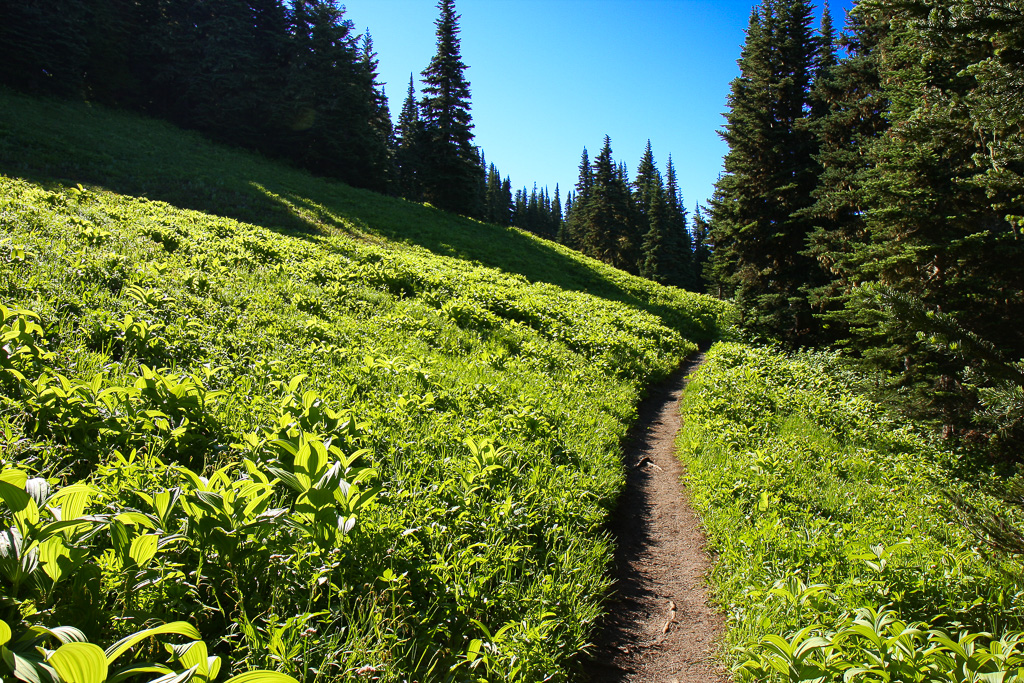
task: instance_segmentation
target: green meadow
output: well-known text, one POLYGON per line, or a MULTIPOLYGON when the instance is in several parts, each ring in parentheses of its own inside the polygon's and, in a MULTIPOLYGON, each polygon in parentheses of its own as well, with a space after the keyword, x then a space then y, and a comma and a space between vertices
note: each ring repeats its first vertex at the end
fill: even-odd
POLYGON ((80 104, 31 99, 0 90, 0 518, 1 645, 10 669, 41 681, 83 666, 82 681, 123 680, 130 674, 205 681, 258 669, 307 681, 567 680, 600 612, 612 550, 603 526, 623 483, 621 446, 646 386, 670 374, 699 343, 721 336, 734 314, 725 302, 640 280, 535 237, 352 188, 222 147, 161 123, 80 104))
POLYGON ((790 355, 730 342, 712 346, 708 360, 692 378, 683 402, 684 427, 677 439, 695 506, 705 524, 716 563, 711 576, 715 597, 728 619, 727 654, 740 681, 906 681, 936 683, 1020 681, 1024 655, 1024 597, 1019 560, 992 552, 981 540, 984 535, 953 503, 963 499, 1020 527, 1020 514, 981 491, 995 483, 980 462, 967 462, 938 439, 890 413, 855 390, 864 381, 827 353, 790 355))

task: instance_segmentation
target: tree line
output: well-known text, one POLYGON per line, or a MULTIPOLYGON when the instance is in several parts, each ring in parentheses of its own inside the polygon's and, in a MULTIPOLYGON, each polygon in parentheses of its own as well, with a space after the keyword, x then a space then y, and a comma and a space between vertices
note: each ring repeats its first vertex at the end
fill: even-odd
POLYGON ((632 184, 624 168, 613 164, 609 149, 581 170, 580 183, 563 205, 559 187, 515 190, 474 144, 470 89, 460 48, 460 30, 453 0, 438 0, 437 52, 422 73, 420 97, 413 77, 394 126, 370 33, 358 34, 337 0, 103 0, 0 0, 0 83, 29 92, 79 98, 163 118, 229 144, 246 147, 355 186, 405 198, 505 226, 513 225, 659 282, 694 288, 700 285, 671 159, 663 181, 648 150, 632 184))
POLYGON ((460 55, 458 17, 452 0, 438 1, 437 52, 422 73, 422 97, 403 108, 397 127, 393 126, 384 86, 378 80, 378 58, 369 32, 359 35, 336 0, 101 0, 0 0, 0 83, 34 93, 80 98, 165 119, 227 143, 248 148, 359 187, 429 202, 444 209, 475 216, 481 212, 484 176, 480 169, 481 155, 473 143, 469 85, 460 55))
POLYGON ((1024 403, 1018 398, 995 404, 1007 376, 985 370, 1018 368, 1024 351, 1024 111, 1024 4, 1015 0, 875 0, 856 4, 843 31, 837 37, 826 5, 819 31, 811 30, 812 10, 807 0, 764 0, 751 15, 722 133, 730 148, 711 202, 709 240, 713 252, 705 272, 713 292, 736 299, 749 331, 796 346, 835 344, 877 371, 878 380, 902 406, 941 425, 946 436, 984 441, 1003 455, 1017 459, 1024 430, 1024 403))

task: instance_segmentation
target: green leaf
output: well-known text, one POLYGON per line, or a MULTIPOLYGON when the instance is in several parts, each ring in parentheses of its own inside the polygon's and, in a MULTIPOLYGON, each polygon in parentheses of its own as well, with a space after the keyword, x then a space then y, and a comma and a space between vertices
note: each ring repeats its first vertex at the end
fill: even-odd
POLYGON ((9 642, 12 636, 12 632, 8 624, 4 621, 0 619, 0 646, 2 646, 9 642))
POLYGON ((56 672, 53 668, 38 660, 29 659, 7 649, 7 647, 0 648, 4 662, 17 678, 26 683, 60 683, 56 672))
POLYGON ((60 561, 61 557, 70 560, 70 552, 65 546, 61 538, 54 535, 39 545, 40 559, 43 564, 43 570, 55 583, 60 580, 63 573, 60 561))
POLYGON ((174 675, 174 673, 169 667, 159 664, 146 664, 142 665, 130 666, 120 670, 114 675, 108 678, 106 683, 118 683, 134 676, 145 673, 157 673, 165 676, 169 674, 174 675))
POLYGON ((154 534, 144 534, 133 539, 129 552, 129 557, 135 561, 138 567, 143 568, 153 559, 157 551, 158 535, 154 534))
POLYGON ((149 637, 160 635, 179 635, 196 640, 201 640, 201 635, 195 627, 185 621, 177 621, 142 630, 123 638, 112 645, 105 651, 107 662, 111 663, 118 657, 136 644, 149 637))
POLYGON ((51 665, 65 683, 104 683, 108 673, 108 663, 103 650, 95 644, 78 642, 73 642, 62 645, 48 658, 47 663, 51 665))
POLYGON ((298 681, 290 676, 277 672, 262 670, 257 670, 235 675, 223 683, 298 683, 298 681))
POLYGON ((74 484, 63 488, 52 496, 48 502, 49 506, 56 506, 59 502, 59 520, 72 520, 82 516, 90 501, 98 492, 94 487, 83 484, 74 484))

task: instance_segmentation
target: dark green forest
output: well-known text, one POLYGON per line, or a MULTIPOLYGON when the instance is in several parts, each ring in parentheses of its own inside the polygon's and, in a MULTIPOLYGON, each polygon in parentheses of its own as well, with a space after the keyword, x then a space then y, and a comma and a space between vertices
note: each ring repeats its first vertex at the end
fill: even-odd
POLYGON ((767 0, 752 13, 722 135, 730 147, 709 211, 711 258, 704 272, 712 292, 736 300, 749 332, 793 347, 830 345, 842 349, 874 372, 879 391, 918 418, 935 423, 946 437, 988 447, 991 457, 1019 460, 1024 424, 1020 360, 1024 353, 1024 235, 1024 142, 1021 107, 1024 100, 1024 7, 1021 3, 936 0, 858 2, 841 34, 835 35, 828 11, 819 31, 812 30, 809 2, 767 0))

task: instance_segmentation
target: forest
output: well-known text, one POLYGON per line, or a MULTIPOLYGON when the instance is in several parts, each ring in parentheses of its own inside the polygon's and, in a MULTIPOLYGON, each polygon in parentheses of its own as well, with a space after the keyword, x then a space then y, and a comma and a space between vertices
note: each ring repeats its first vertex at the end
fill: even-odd
POLYGON ((660 169, 650 141, 632 174, 605 136, 595 156, 583 146, 575 188, 520 187, 477 144, 455 0, 437 1, 436 51, 392 115, 371 33, 358 33, 338 0, 0 0, 0 498, 0 673, 28 683, 586 680, 586 662, 611 594, 616 548, 606 529, 629 474, 622 459, 642 398, 699 348, 711 350, 683 396, 676 451, 715 560, 708 588, 727 625, 718 659, 742 681, 1022 681, 1024 661, 1024 200, 1024 4, 1016 0, 857 0, 838 29, 826 2, 817 26, 810 0, 763 0, 752 8, 719 134, 729 147, 712 197, 685 208, 675 157, 660 169))

